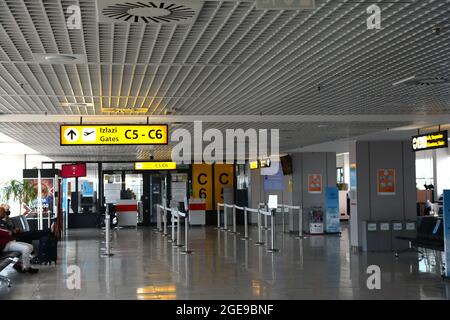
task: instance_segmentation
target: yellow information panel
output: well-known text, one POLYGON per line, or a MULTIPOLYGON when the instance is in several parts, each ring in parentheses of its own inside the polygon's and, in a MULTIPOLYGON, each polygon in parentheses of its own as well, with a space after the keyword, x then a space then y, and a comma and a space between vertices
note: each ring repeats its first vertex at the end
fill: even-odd
POLYGON ((250 169, 258 169, 259 167, 259 162, 257 161, 250 161, 250 169))
POLYGON ((216 210, 213 207, 213 194, 212 190, 213 184, 212 169, 212 165, 206 164, 192 164, 192 176, 193 194, 193 198, 201 198, 205 199, 206 203, 206 210, 216 210))
POLYGON ((62 147, 63 146, 96 145, 168 145, 168 126, 164 124, 160 125, 61 125, 60 130, 60 139, 62 147))
POLYGON ((223 187, 234 187, 234 165, 230 164, 215 164, 214 167, 215 190, 215 206, 217 206, 217 202, 222 203, 224 202, 223 193, 223 187))
POLYGON ((176 162, 136 162, 134 165, 134 169, 137 170, 173 170, 177 169, 177 165, 176 162))

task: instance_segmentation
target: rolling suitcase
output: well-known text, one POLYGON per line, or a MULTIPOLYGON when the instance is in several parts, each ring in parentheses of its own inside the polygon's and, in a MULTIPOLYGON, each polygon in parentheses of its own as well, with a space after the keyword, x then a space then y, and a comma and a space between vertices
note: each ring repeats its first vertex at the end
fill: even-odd
POLYGON ((56 236, 50 233, 41 238, 39 241, 38 258, 38 263, 41 264, 50 264, 54 261, 56 265, 57 257, 57 240, 56 236))

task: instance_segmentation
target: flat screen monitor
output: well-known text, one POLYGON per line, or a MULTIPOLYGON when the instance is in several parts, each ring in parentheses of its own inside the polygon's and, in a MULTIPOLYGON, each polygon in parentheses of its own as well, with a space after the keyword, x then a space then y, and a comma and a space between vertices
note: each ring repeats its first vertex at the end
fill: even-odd
POLYGON ((61 170, 61 177, 64 178, 81 177, 85 177, 86 175, 86 164, 84 163, 82 164, 81 164, 62 165, 61 170))
POLYGON ((285 155, 287 156, 280 157, 281 167, 282 165, 282 170, 284 175, 289 175, 293 173, 292 164, 292 159, 290 155, 285 155))

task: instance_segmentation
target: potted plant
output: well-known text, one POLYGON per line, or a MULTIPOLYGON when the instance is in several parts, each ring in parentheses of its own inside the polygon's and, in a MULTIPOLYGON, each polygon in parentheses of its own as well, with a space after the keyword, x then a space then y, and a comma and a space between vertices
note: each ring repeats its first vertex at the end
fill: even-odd
POLYGON ((7 202, 11 200, 20 202, 21 211, 24 205, 30 207, 32 202, 37 198, 37 193, 35 189, 30 181, 23 180, 22 182, 17 180, 12 179, 5 184, 3 191, 3 199, 7 202))
POLYGON ((338 183, 337 186, 338 190, 343 191, 347 191, 348 189, 348 184, 346 183, 338 183))

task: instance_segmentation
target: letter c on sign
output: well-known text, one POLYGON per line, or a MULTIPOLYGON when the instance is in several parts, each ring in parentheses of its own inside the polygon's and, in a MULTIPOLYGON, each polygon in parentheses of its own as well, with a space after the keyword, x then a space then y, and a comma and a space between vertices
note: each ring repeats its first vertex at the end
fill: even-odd
POLYGON ((198 175, 198 182, 200 185, 204 185, 207 184, 207 179, 206 181, 207 175, 204 173, 202 173, 198 175), (205 178, 202 182, 201 178, 203 177, 205 178))
POLYGON ((228 174, 227 173, 223 173, 219 176, 219 180, 221 184, 227 185, 229 182, 228 178, 225 182, 224 180, 223 182, 223 177, 229 178, 228 177, 228 174))

